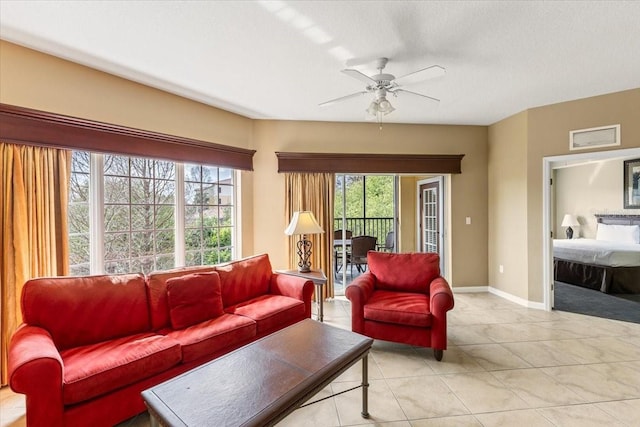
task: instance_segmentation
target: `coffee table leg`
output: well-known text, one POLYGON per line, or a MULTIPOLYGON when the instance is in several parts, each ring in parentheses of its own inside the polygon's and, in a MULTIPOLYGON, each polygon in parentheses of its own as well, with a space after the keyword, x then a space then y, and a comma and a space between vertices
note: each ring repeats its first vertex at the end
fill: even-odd
POLYGON ((368 380, 368 353, 362 358, 362 405, 363 405, 361 414, 363 418, 369 418, 368 407, 368 389, 369 385, 368 380))

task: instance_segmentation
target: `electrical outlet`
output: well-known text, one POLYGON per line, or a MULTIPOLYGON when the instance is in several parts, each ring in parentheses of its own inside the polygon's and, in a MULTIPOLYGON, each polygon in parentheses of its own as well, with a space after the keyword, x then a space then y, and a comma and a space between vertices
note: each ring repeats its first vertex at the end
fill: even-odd
POLYGON ((499 265, 499 271, 500 273, 504 273, 504 269, 503 265, 499 265))
POLYGON ((466 225, 470 225, 471 223, 471 217, 467 216, 466 219, 466 225))

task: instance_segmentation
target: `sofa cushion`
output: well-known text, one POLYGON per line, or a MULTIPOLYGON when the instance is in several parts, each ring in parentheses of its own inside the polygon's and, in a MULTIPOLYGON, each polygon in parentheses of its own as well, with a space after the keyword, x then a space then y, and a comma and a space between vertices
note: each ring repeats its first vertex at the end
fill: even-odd
POLYGON ((125 274, 123 275, 110 275, 75 277, 56 277, 32 279, 26 282, 23 288, 21 301, 23 318, 25 323, 46 329, 51 335, 56 347, 60 350, 97 343, 150 330, 149 317, 145 279, 141 274, 125 274))
POLYGON ((368 253, 368 261, 369 269, 376 279, 375 285, 376 289, 405 291, 412 292, 428 293, 430 282, 440 275, 438 254, 432 253, 397 253, 375 252, 372 251, 368 253))
POLYGON ((421 293, 399 292, 378 290, 373 293, 371 297, 364 306, 364 318, 368 320, 421 327, 429 327, 431 324, 431 314, 429 308, 429 297, 421 293))
POLYGON ((216 266, 216 270, 220 276, 222 292, 222 299, 225 307, 231 306, 268 293, 272 272, 272 268, 267 254, 263 254, 216 266))
POLYGON ((165 371, 181 361, 180 344, 175 340, 167 336, 145 333, 66 350, 60 353, 64 364, 63 397, 64 404, 68 405, 85 401, 165 371))
POLYGON ((216 317, 224 314, 221 296, 220 281, 218 274, 214 272, 202 273, 190 274, 169 279, 167 283, 168 303, 169 307, 171 324, 174 329, 181 329, 216 317))
POLYGON ((189 327, 185 329, 170 331, 167 335, 180 343, 182 351, 182 359, 185 364, 206 356, 211 356, 227 348, 235 346, 249 341, 256 336, 256 322, 248 318, 229 314, 224 314, 219 317, 189 327))
POLYGON ((253 299, 225 308, 225 312, 247 317, 253 320, 257 323, 257 333, 260 335, 280 328, 283 326, 305 319, 305 304, 300 300, 289 297, 277 295, 263 295, 253 299))
POLYGON ((166 283, 168 279, 194 273, 208 272, 215 271, 215 266, 196 266, 192 267, 186 267, 169 270, 168 271, 154 272, 150 273, 147 278, 147 287, 152 330, 156 331, 170 327, 170 319, 166 283))

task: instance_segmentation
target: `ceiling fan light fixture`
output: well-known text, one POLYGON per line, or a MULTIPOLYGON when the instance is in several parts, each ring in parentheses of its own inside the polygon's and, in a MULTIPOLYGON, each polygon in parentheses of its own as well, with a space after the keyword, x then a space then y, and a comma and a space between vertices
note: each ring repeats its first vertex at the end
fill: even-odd
POLYGON ((372 101, 368 108, 367 107, 366 112, 372 116, 376 117, 379 110, 378 102, 375 100, 373 101, 372 101))
POLYGON ((386 115, 396 110, 395 109, 388 100, 384 97, 380 97, 380 98, 373 100, 367 109, 366 112, 372 116, 386 115))
MULTIPOLYGON (((388 57, 377 58, 375 62, 378 73, 374 75, 370 76, 354 68, 348 68, 341 70, 344 74, 354 78, 366 84, 365 90, 356 93, 331 100, 320 104, 322 106, 332 104, 336 102, 367 94, 372 94, 374 98, 365 111, 369 117, 376 119, 381 126, 382 118, 396 110, 387 99, 385 95, 390 94, 397 96, 399 92, 404 96, 412 96, 430 100, 439 103, 439 99, 401 88, 405 84, 412 84, 419 81, 444 75, 445 69, 438 65, 433 65, 429 67, 421 69, 397 78, 393 74, 382 73, 388 61, 388 57)), ((348 60, 346 66, 355 65, 358 63, 348 60)))
POLYGON ((378 102, 378 111, 386 115, 394 111, 395 111, 395 109, 388 100, 384 97, 382 97, 378 102))

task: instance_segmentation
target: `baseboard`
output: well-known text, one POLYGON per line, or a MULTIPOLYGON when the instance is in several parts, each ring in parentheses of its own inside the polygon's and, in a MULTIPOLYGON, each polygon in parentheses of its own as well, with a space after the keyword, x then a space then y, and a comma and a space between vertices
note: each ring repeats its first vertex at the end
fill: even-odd
POLYGON ((477 293, 488 292, 488 286, 470 286, 468 287, 464 287, 452 288, 453 293, 477 293))
POLYGON ((534 302, 521 298, 498 289, 490 286, 488 288, 488 292, 495 295, 522 306, 529 308, 541 310, 545 310, 545 306, 544 303, 534 302))
POLYGON ((490 286, 470 286, 468 287, 456 287, 452 288, 454 294, 471 293, 481 293, 488 292, 495 295, 512 302, 525 307, 534 309, 545 310, 545 307, 543 303, 533 302, 526 300, 490 286))

